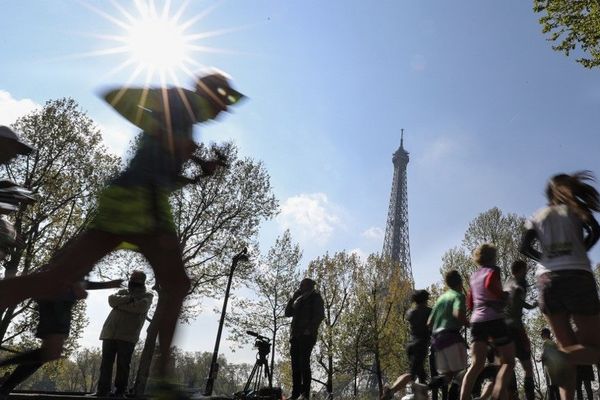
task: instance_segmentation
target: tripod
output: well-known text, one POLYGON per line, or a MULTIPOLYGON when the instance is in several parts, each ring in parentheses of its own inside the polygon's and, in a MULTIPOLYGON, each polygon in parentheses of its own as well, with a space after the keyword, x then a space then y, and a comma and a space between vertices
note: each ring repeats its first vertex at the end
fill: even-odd
POLYGON ((256 361, 243 390, 234 394, 234 399, 239 400, 282 400, 282 392, 281 388, 273 388, 272 383, 272 371, 270 370, 267 357, 271 349, 271 342, 268 338, 252 331, 245 332, 252 336, 256 337, 255 346, 258 350, 256 361), (263 387, 263 377, 266 378, 268 385, 263 387))
POLYGON ((270 351, 271 344, 267 341, 260 338, 256 340, 255 345, 258 349, 258 354, 255 363, 244 388, 244 393, 257 392, 261 387, 263 375, 268 381, 268 387, 272 389, 272 378, 270 372, 267 356, 270 351))

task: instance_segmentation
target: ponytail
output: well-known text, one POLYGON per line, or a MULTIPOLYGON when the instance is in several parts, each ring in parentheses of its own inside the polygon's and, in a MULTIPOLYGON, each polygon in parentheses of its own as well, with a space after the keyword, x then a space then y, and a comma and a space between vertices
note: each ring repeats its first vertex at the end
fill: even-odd
POLYGON ((594 177, 591 171, 578 171, 571 175, 565 174, 559 174, 552 177, 549 182, 546 189, 546 196, 551 204, 564 204, 585 222, 590 223, 593 218, 592 211, 600 211, 600 196, 597 190, 585 181, 594 181, 594 177))

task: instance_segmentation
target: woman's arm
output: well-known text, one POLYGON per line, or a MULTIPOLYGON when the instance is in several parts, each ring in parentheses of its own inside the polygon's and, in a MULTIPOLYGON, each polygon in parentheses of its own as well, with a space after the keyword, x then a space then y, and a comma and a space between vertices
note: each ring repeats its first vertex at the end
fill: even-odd
POLYGON ((590 220, 588 224, 584 224, 584 229, 587 234, 584 240, 584 244, 588 252, 597 242, 600 238, 600 226, 594 217, 590 215, 590 220))
POLYGON ((537 236, 535 229, 528 229, 523 235, 521 242, 520 248, 520 252, 524 255, 537 261, 541 261, 542 254, 533 247, 533 244, 537 236))

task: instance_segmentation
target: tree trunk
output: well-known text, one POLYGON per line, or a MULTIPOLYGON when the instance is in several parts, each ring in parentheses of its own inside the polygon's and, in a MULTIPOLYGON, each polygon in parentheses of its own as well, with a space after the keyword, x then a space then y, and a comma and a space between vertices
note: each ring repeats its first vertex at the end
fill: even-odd
POLYGON ((269 385, 272 386, 275 366, 275 347, 277 330, 278 328, 276 323, 275 322, 272 338, 271 345, 272 343, 271 350, 271 359, 270 366, 269 381, 269 385))
POLYGON ((358 394, 358 381, 360 356, 359 349, 359 341, 357 337, 355 344, 355 349, 353 371, 354 378, 353 387, 353 392, 354 398, 357 398, 358 394))
POLYGON ((159 317, 156 311, 148 327, 144 346, 141 354, 134 387, 134 393, 136 396, 140 396, 144 394, 149 376, 150 376, 151 366, 156 346, 158 334, 158 323, 159 317))
POLYGON ((379 397, 381 397, 383 393, 383 384, 381 367, 380 360, 379 341, 377 337, 376 339, 375 350, 375 372, 377 380, 378 387, 379 397))
POLYGON ((332 348, 330 345, 328 353, 328 360, 327 381, 326 387, 327 393, 327 399, 329 400, 333 399, 333 361, 332 348))
POLYGON ((374 310, 374 341, 375 372, 378 388, 379 397, 381 397, 383 393, 383 387, 382 374, 380 360, 380 342, 379 344, 380 333, 378 307, 377 289, 375 287, 372 291, 374 310))

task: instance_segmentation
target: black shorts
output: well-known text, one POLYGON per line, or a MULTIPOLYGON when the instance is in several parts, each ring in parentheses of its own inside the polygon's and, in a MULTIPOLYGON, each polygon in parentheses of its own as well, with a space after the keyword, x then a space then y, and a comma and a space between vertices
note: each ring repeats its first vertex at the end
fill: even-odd
POLYGON ((520 360, 531 360, 531 345, 526 331, 523 325, 508 325, 508 331, 511 338, 515 345, 515 353, 516 357, 520 360))
POLYGON ((425 339, 413 339, 407 346, 406 350, 409 361, 409 371, 414 380, 416 378, 424 379, 425 372, 424 365, 429 349, 429 340, 425 339))
POLYGON ((75 302, 71 300, 42 301, 38 301, 39 321, 37 328, 36 335, 39 338, 43 338, 49 335, 57 334, 69 336, 70 331, 71 322, 72 316, 72 309, 75 302))
POLYGON ((600 313, 600 301, 598 295, 596 282, 591 272, 584 270, 562 270, 545 273, 539 276, 537 281, 539 297, 539 305, 540 309, 544 314, 548 315, 564 313, 571 315, 595 315, 600 313))
POLYGON ((495 347, 507 345, 512 342, 506 323, 503 319, 490 320, 492 321, 476 322, 472 323, 471 330, 472 342, 491 342, 495 347))
POLYGON ((595 378, 593 369, 592 365, 578 365, 576 368, 576 374, 577 380, 578 382, 589 381, 595 381, 595 378))

